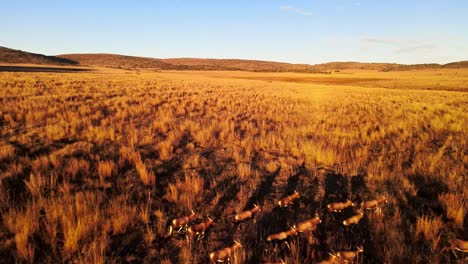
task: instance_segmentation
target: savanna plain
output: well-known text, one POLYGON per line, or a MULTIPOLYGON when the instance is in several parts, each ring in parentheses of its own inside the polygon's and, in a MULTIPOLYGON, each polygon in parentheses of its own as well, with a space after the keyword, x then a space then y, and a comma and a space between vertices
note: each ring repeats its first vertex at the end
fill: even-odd
POLYGON ((364 249, 353 261, 360 263, 463 263, 468 255, 450 248, 449 240, 468 238, 467 132, 468 112, 468 69, 447 69, 388 72, 350 70, 325 74, 125 70, 96 68, 88 72, 66 73, 0 73, 0 263, 209 263, 209 253, 232 245, 234 240, 243 244, 231 252, 231 263, 313 263, 328 259, 342 250, 364 249), (269 235, 292 229, 297 223, 317 216, 322 220, 309 230, 291 235, 282 241, 266 241, 269 235), (361 220, 347 227, 341 223, 361 210, 361 201, 387 198, 378 210, 365 210, 361 220), (349 200, 355 204, 339 212, 328 212, 327 204, 349 200), (261 209, 248 220, 235 222, 236 213, 252 209, 255 204, 261 209), (214 220, 201 236, 190 232, 189 227, 208 220, 214 220), (277 201, 297 191, 300 196, 288 207, 280 207, 277 201), (186 225, 174 226, 173 219, 190 216, 186 225))

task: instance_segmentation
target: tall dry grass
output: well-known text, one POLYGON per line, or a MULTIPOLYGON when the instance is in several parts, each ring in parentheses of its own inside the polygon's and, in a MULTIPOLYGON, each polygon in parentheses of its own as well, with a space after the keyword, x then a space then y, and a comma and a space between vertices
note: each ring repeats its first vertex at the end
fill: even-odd
POLYGON ((174 263, 205 263, 209 252, 226 246, 236 237, 245 245, 238 254, 240 261, 255 263, 265 260, 285 259, 289 263, 308 263, 324 259, 328 251, 347 250, 363 245, 365 252, 359 260, 364 263, 439 262, 456 262, 462 259, 440 250, 446 245, 448 237, 466 238, 467 192, 466 176, 467 114, 466 71, 422 72, 405 73, 400 83, 387 88, 398 76, 394 73, 354 72, 354 77, 375 77, 375 82, 356 83, 347 75, 326 75, 327 81, 310 85, 306 75, 282 73, 280 79, 272 79, 273 73, 164 72, 101 71, 91 73, 67 74, 23 73, 0 73, 0 258, 12 262, 54 262, 99 263, 124 261, 174 263), (341 226, 341 222, 350 212, 334 216, 323 213, 326 203, 349 198, 356 201, 374 198, 387 195, 390 201, 383 209, 383 214, 367 213, 359 225, 348 229, 341 226), (167 225, 171 219, 186 215, 192 208, 198 214, 192 223, 198 223, 210 216, 216 221, 201 241, 186 241, 183 232, 166 239, 167 225), (313 216, 318 211, 324 221, 313 233, 300 235, 290 241, 292 250, 265 241, 266 236, 313 216), (263 208, 252 221, 236 225, 232 220, 235 213, 252 208, 254 202, 263 208), (276 208, 277 200, 295 190, 302 194, 296 205, 284 210, 276 208), (440 91, 433 86, 441 77, 444 85, 440 91), (422 90, 427 84, 432 90, 422 90))

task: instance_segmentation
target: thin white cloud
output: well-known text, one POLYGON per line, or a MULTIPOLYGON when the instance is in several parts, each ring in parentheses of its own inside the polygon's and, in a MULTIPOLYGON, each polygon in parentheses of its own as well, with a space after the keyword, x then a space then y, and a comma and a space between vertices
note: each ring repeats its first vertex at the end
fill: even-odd
POLYGON ((397 44, 398 42, 398 41, 390 39, 381 38, 373 37, 366 37, 361 39, 362 42, 374 44, 397 44))
POLYGON ((293 6, 287 5, 289 6, 281 6, 280 9, 284 11, 290 11, 300 15, 307 16, 311 16, 312 14, 312 13, 300 8, 297 8, 293 6))
POLYGON ((393 50, 393 52, 398 54, 405 53, 410 53, 422 51, 427 50, 433 50, 439 47, 436 43, 436 40, 419 40, 402 38, 400 39, 383 38, 375 37, 366 37, 360 39, 361 43, 365 44, 365 47, 380 47, 384 46, 393 50))
POLYGON ((397 53, 409 53, 416 52, 424 50, 433 50, 439 47, 435 44, 431 43, 428 43, 426 44, 417 45, 413 46, 403 47, 396 50, 394 51, 397 53))

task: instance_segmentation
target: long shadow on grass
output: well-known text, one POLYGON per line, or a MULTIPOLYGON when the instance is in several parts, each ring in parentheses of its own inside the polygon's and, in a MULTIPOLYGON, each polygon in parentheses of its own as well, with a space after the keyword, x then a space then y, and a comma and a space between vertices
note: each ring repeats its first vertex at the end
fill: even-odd
MULTIPOLYGON (((248 263, 260 263, 264 258, 271 259, 269 258, 277 259, 287 256, 289 251, 283 242, 267 242, 266 237, 271 234, 287 230, 296 222, 299 210, 300 203, 297 200, 293 205, 286 208, 281 208, 276 204, 278 197, 274 197, 272 207, 270 211, 263 212, 257 223, 257 228, 251 231, 246 234, 250 241, 258 241, 257 245, 253 245, 253 256, 249 259, 248 263)), ((300 191, 299 188, 300 177, 308 173, 304 165, 297 169, 295 174, 291 175, 287 179, 286 185, 280 195, 281 196, 286 196, 292 194, 296 190, 302 193, 302 187, 300 191)), ((281 172, 279 168, 277 171, 270 175, 268 177, 257 190, 253 197, 257 195, 261 196, 261 201, 265 201, 266 196, 270 196, 276 179, 277 179, 281 172)), ((299 238, 292 238, 291 241, 298 241, 299 238)))
MULTIPOLYGON (((403 193, 403 197, 395 196, 397 200, 403 222, 402 228, 403 228, 405 234, 412 234, 412 227, 415 226, 417 219, 422 216, 437 217, 442 217, 442 221, 447 221, 443 208, 438 201, 438 196, 441 194, 449 191, 448 185, 441 181, 434 179, 429 179, 421 175, 412 175, 407 177, 417 188, 416 196, 409 192, 403 193)), ((431 251, 431 246, 423 239, 419 239, 415 240, 411 235, 406 235, 405 238, 406 247, 411 249, 413 255, 419 255, 423 257, 423 261, 428 262, 430 254, 426 254, 431 251)), ((401 193, 400 186, 397 186, 393 181, 387 181, 387 189, 396 194, 401 193)), ((447 252, 443 254, 448 254, 452 262, 456 263, 456 258, 447 251, 447 252)))
POLYGON ((221 196, 213 207, 211 212, 212 216, 219 218, 223 215, 224 211, 228 205, 229 202, 235 200, 237 194, 239 190, 239 185, 237 176, 231 176, 226 178, 225 178, 218 182, 216 186, 205 199, 206 204, 210 204, 214 198, 219 194, 221 194, 221 196))
MULTIPOLYGON (((367 215, 374 212, 367 211, 362 219, 358 225, 353 226, 345 228, 345 231, 344 235, 346 242, 350 244, 353 248, 350 249, 354 250, 358 246, 363 246, 364 250, 363 257, 367 263, 372 263, 381 262, 383 261, 376 256, 375 241, 371 241, 369 229, 370 226, 368 217, 367 215)), ((357 175, 352 177, 350 181, 351 187, 351 191, 350 198, 355 203, 354 207, 358 208, 363 200, 362 196, 369 193, 369 189, 366 184, 365 175, 357 175)))
POLYGON ((275 178, 279 175, 281 167, 276 170, 265 177, 264 181, 262 181, 250 198, 246 204, 246 206, 243 210, 250 209, 253 204, 263 205, 267 196, 271 194, 273 185, 275 178))
POLYGON ((343 202, 350 199, 357 203, 361 202, 360 194, 368 189, 365 183, 364 176, 362 175, 355 176, 349 181, 347 176, 332 172, 328 172, 325 176, 324 184, 325 190, 325 194, 322 202, 323 206, 322 213, 322 222, 317 231, 317 236, 320 242, 319 249, 322 252, 344 250, 353 250, 358 246, 364 246, 366 255, 365 259, 369 258, 374 259, 371 252, 375 251, 370 240, 370 235, 368 231, 369 227, 369 223, 366 216, 356 225, 345 227, 342 222, 346 219, 356 214, 355 208, 351 207, 347 208, 341 212, 328 213, 326 205, 335 202, 343 202), (327 240, 332 240, 334 245, 325 244, 327 240), (348 192, 349 183, 351 186, 351 193, 348 192))
MULTIPOLYGON (((340 216, 334 213, 328 213, 326 205, 332 202, 341 201, 345 200, 348 196, 347 189, 348 181, 346 177, 337 173, 331 172, 333 171, 328 171, 324 176, 324 187, 325 191, 324 196, 322 200, 321 217, 322 223, 317 227, 316 236, 319 242, 317 249, 318 252, 331 252, 337 250, 330 247, 332 246, 326 243, 330 234, 335 234, 338 230, 342 230, 341 223, 343 216, 340 216)), ((333 239, 337 239, 334 236, 333 239)))
POLYGON ((25 144, 22 144, 17 141, 10 141, 9 143, 14 146, 16 153, 20 156, 24 156, 33 157, 50 154, 53 151, 60 149, 66 146, 77 142, 77 140, 62 139, 60 140, 54 141, 53 143, 34 149, 29 147, 25 144))

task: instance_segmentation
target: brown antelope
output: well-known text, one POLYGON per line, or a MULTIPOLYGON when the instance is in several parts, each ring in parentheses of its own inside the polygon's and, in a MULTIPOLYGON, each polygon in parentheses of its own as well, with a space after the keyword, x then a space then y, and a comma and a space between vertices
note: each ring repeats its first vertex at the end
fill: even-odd
POLYGON ((358 254, 363 252, 364 251, 362 247, 357 247, 357 250, 353 251, 341 251, 337 253, 337 256, 340 261, 346 263, 354 260, 358 255, 358 254))
POLYGON ((260 211, 260 207, 258 205, 254 204, 254 208, 250 209, 251 210, 244 211, 235 215, 235 221, 238 222, 242 221, 247 220, 253 217, 253 215, 259 211, 260 211))
POLYGON ((303 221, 298 223, 291 228, 295 229, 297 232, 301 233, 309 231, 311 231, 315 228, 317 224, 321 223, 321 220, 318 215, 316 217, 309 219, 303 221))
POLYGON ((286 240, 287 239, 298 234, 296 230, 292 227, 290 229, 286 231, 273 234, 267 237, 267 241, 271 242, 272 241, 276 241, 280 242, 280 241, 284 242, 289 249, 291 248, 286 240))
POLYGON ((354 215, 347 219, 343 221, 343 225, 348 226, 355 224, 358 224, 361 219, 362 219, 364 214, 363 211, 358 211, 357 214, 354 215))
POLYGON ((195 235, 199 236, 199 239, 204 236, 204 234, 208 228, 212 225, 214 221, 210 217, 206 217, 208 218, 207 221, 201 223, 190 226, 187 231, 189 236, 193 236, 195 235))
POLYGON ((281 207, 286 207, 291 205, 295 202, 293 201, 297 199, 301 196, 300 195, 297 191, 293 191, 295 192, 291 195, 285 197, 278 201, 278 205, 281 207))
POLYGON ((460 251, 466 253, 468 253, 468 241, 466 241, 458 239, 453 239, 449 241, 450 245, 450 249, 460 251))
POLYGON ((343 203, 344 202, 337 202, 329 204, 327 206, 329 212, 340 212, 345 209, 351 206, 354 206, 354 203, 350 200, 348 199, 347 201, 343 203))
POLYGON ((369 201, 365 201, 361 203, 361 209, 371 210, 375 210, 375 212, 380 212, 381 210, 381 205, 388 202, 387 198, 385 197, 381 197, 383 198, 371 200, 369 201))
POLYGON ((297 235, 297 231, 293 228, 291 228, 287 231, 281 232, 274 234, 270 235, 267 237, 267 241, 282 241, 292 236, 297 235))
POLYGON ((334 264, 336 261, 337 257, 338 256, 332 253, 329 253, 328 252, 329 256, 328 258, 323 260, 317 263, 320 264, 334 264))
POLYGON ((171 222, 171 226, 170 224, 169 229, 168 235, 170 236, 172 233, 173 229, 178 228, 177 232, 180 232, 182 229, 187 227, 191 220, 192 220, 195 218, 196 214, 193 210, 191 210, 191 214, 187 216, 182 217, 173 219, 171 222))
POLYGON ((223 262, 227 260, 229 262, 232 256, 233 258, 234 256, 235 250, 243 246, 241 244, 239 241, 234 240, 234 244, 230 247, 228 247, 212 252, 209 254, 210 262, 212 263, 219 262, 223 262))

